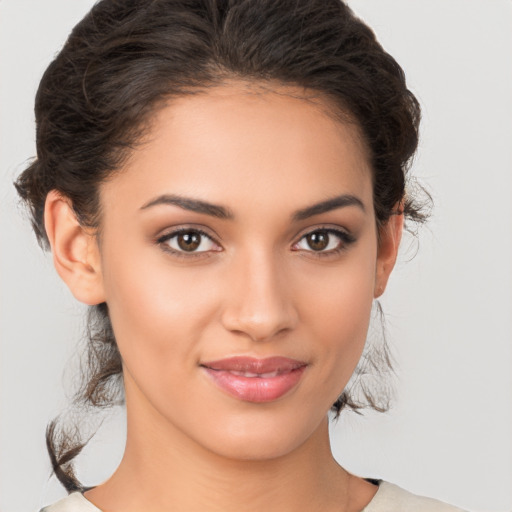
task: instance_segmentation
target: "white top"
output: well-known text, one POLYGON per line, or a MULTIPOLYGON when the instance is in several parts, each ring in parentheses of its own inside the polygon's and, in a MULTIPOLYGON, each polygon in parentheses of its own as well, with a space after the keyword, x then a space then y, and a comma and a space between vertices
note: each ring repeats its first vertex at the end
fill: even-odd
MULTIPOLYGON (((379 488, 372 501, 360 512, 465 512, 460 509, 433 499, 415 495, 406 491, 395 485, 383 481, 379 483, 379 488)), ((40 512, 102 512, 89 501, 79 492, 74 492, 50 506, 42 508, 40 512)))
POLYGON ((434 499, 415 495, 393 484, 382 481, 376 494, 369 504, 364 508, 362 512, 464 512, 462 509, 449 505, 434 499))

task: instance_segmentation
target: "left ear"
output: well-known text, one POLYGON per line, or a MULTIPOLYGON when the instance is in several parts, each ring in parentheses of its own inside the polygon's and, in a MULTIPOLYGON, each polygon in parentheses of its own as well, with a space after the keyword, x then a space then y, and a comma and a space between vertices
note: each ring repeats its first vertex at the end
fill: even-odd
POLYGON ((384 293, 390 274, 394 267, 396 261, 403 230, 404 220, 403 209, 401 204, 397 204, 387 222, 380 227, 379 236, 379 241, 376 266, 376 272, 374 292, 374 298, 378 298, 384 293))

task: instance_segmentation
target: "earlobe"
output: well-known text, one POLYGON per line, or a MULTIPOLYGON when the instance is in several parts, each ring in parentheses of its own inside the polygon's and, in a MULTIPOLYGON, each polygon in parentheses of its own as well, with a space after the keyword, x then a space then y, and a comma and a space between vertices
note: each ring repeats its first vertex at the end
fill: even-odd
POLYGON ((394 267, 397 257, 403 230, 404 218, 403 211, 398 204, 393 213, 385 224, 380 229, 380 236, 377 259, 375 284, 374 293, 374 298, 378 298, 384 293, 390 274, 394 267))
POLYGON ((56 190, 52 190, 48 193, 45 204, 44 218, 46 231, 50 244, 55 268, 74 296, 81 302, 91 305, 99 304, 105 301, 99 250, 95 235, 89 230, 80 225, 72 208, 71 201, 56 190))

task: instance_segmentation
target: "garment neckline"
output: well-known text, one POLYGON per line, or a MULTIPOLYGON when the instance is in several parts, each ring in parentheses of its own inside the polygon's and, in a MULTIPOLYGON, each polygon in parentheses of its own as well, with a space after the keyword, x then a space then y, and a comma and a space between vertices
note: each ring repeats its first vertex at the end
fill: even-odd
MULTIPOLYGON (((381 498, 382 493, 386 486, 386 482, 377 479, 365 478, 365 480, 374 485, 378 487, 377 491, 369 503, 365 507, 361 512, 365 512, 376 500, 381 498)), ((84 496, 84 493, 94 488, 95 487, 89 487, 81 491, 76 491, 69 496, 76 495, 84 505, 88 507, 88 510, 83 512, 103 512, 84 496)))

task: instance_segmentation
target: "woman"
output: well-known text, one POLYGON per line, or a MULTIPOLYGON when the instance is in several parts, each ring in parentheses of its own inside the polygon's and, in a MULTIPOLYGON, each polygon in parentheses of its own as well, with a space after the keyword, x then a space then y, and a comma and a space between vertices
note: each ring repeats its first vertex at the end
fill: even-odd
POLYGON ((18 191, 31 208, 34 228, 41 243, 51 249, 56 270, 78 300, 91 306, 90 374, 79 400, 102 407, 113 404, 122 388, 126 402, 128 433, 124 458, 112 478, 89 490, 76 479, 71 463, 83 445, 62 442, 56 422, 50 426, 46 437, 55 473, 72 495, 46 510, 325 510, 329 511, 456 510, 448 505, 412 495, 391 484, 355 477, 336 463, 329 447, 327 411, 364 407, 385 408, 365 387, 359 397, 348 384, 364 349, 373 301, 383 293, 397 256, 404 220, 423 221, 421 210, 405 187, 407 167, 417 145, 419 106, 406 86, 402 70, 378 44, 370 30, 339 1, 130 1, 102 0, 74 30, 67 43, 43 77, 36 101, 38 157, 17 181, 18 191))

